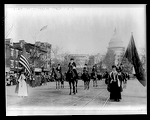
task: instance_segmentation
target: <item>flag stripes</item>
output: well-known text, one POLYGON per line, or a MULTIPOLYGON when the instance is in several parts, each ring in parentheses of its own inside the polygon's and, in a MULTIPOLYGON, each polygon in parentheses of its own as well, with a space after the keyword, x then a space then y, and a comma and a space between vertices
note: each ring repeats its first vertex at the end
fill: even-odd
POLYGON ((30 74, 31 73, 30 66, 30 65, 26 57, 22 55, 21 54, 19 61, 19 63, 23 65, 29 73, 30 74))

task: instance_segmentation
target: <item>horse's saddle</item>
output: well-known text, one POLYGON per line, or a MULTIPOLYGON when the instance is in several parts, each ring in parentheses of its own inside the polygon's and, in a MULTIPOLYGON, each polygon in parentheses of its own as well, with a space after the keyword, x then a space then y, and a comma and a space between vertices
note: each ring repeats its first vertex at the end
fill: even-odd
POLYGON ((69 69, 68 73, 72 76, 72 78, 76 77, 75 72, 74 73, 73 69, 69 69))

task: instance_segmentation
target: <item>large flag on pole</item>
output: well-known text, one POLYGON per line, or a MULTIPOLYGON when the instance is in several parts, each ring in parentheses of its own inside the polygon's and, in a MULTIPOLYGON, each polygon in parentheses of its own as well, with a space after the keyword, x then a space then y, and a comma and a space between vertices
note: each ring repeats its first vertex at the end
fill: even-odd
POLYGON ((39 30, 41 31, 47 29, 48 26, 46 26, 48 25, 44 26, 39 30))
POLYGON ((132 34, 131 37, 131 38, 125 53, 124 57, 126 57, 131 64, 133 64, 135 70, 136 76, 140 83, 144 86, 146 86, 146 79, 144 74, 144 70, 138 54, 135 44, 134 39, 132 34))
POLYGON ((30 74, 31 74, 30 64, 29 64, 26 53, 25 46, 23 49, 23 53, 21 54, 19 59, 19 63, 25 67, 26 71, 30 74))

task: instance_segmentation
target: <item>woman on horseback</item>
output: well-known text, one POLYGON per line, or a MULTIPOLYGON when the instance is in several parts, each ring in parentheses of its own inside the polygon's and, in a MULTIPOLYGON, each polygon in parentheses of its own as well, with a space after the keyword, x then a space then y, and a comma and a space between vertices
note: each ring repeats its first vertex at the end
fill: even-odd
POLYGON ((70 93, 69 93, 71 96, 71 90, 73 86, 73 92, 74 94, 77 93, 77 87, 78 79, 77 81, 78 77, 78 74, 76 70, 76 63, 75 63, 73 58, 71 58, 69 64, 68 63, 68 68, 69 68, 66 75, 66 78, 69 83, 70 89, 70 93))
POLYGON ((60 80, 61 84, 61 88, 64 88, 64 83, 62 74, 62 70, 60 64, 58 64, 58 67, 57 65, 56 70, 60 73, 61 77, 60 80))
POLYGON ((83 68, 83 73, 81 77, 83 79, 84 83, 84 89, 89 89, 90 77, 88 72, 88 68, 86 63, 83 68))
POLYGON ((95 64, 92 69, 92 75, 93 83, 93 87, 97 87, 98 86, 97 83, 97 70, 95 66, 95 64))
POLYGON ((68 68, 68 72, 71 70, 73 70, 74 74, 75 72, 76 78, 78 78, 78 74, 76 70, 76 63, 75 63, 73 58, 71 58, 69 63, 68 66, 69 70, 68 68))

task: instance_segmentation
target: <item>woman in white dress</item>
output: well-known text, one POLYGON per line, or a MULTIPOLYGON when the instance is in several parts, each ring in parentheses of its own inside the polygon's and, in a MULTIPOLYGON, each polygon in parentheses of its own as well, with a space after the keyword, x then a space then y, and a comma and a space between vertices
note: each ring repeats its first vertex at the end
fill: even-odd
POLYGON ((18 96, 23 97, 28 96, 27 87, 26 81, 24 80, 26 79, 24 73, 25 72, 22 72, 18 80, 19 83, 18 96))

